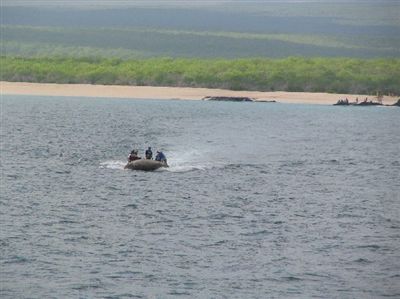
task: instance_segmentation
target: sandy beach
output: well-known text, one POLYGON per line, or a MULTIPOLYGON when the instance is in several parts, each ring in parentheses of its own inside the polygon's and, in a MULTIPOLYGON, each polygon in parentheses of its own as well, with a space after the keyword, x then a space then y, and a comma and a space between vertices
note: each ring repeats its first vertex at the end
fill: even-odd
MULTIPOLYGON (((237 91, 218 89, 198 88, 176 87, 131 86, 101 85, 79 84, 28 83, 24 82, 6 82, 2 81, 0 84, 0 95, 31 95, 54 96, 81 97, 95 97, 116 98, 139 99, 162 99, 168 100, 172 99, 187 100, 200 100, 204 97, 209 96, 231 96, 250 97, 257 101, 274 101, 282 103, 316 104, 332 105, 340 99, 347 99, 352 103, 357 97, 360 101, 368 97, 369 100, 376 100, 376 96, 368 95, 335 94, 325 93, 287 92, 280 91, 272 92, 246 91, 237 91)), ((383 99, 383 104, 392 104, 396 102, 398 97, 385 96, 383 99)))

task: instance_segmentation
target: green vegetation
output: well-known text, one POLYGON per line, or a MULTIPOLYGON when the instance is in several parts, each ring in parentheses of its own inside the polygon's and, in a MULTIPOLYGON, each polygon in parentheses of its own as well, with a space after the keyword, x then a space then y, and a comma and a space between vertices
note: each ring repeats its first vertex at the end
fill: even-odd
POLYGON ((253 58, 232 60, 226 59, 190 59, 156 58, 131 60, 92 58, 33 58, 1 57, 1 68, 0 79, 4 81, 15 81, 61 83, 117 84, 124 85, 178 86, 220 88, 238 90, 285 91, 330 92, 335 93, 400 94, 400 59, 374 59, 368 60, 344 58, 306 58, 292 57, 284 59, 257 59, 253 58))

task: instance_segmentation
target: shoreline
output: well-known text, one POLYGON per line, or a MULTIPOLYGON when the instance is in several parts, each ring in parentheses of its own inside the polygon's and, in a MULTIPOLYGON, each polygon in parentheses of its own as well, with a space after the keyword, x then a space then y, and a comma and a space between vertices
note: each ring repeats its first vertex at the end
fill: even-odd
MULTIPOLYGON (((200 100, 205 97, 210 96, 245 97, 253 98, 256 101, 275 101, 281 103, 333 105, 340 99, 348 99, 351 103, 357 98, 361 101, 368 97, 369 100, 376 100, 376 96, 370 95, 340 94, 303 92, 293 92, 277 91, 271 92, 249 91, 236 91, 219 89, 181 87, 134 86, 110 85, 72 84, 40 83, 14 82, 0 81, 0 95, 23 95, 46 96, 88 97, 114 98, 137 99, 179 100, 200 100)), ((383 96, 383 104, 390 105, 396 102, 399 97, 389 96, 383 96)))

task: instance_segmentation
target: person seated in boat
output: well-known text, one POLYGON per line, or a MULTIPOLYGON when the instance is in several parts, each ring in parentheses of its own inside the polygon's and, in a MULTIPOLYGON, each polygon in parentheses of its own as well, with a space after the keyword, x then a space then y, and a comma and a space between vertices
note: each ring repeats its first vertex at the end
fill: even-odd
POLYGON ((141 159, 142 158, 138 156, 138 151, 136 150, 132 150, 129 156, 128 157, 128 162, 130 162, 141 159))
POLYGON ((147 147, 149 148, 145 151, 145 155, 146 159, 152 159, 153 154, 151 148, 152 147, 147 147))
POLYGON ((167 161, 166 157, 163 152, 159 151, 157 151, 157 156, 156 154, 155 160, 158 161, 165 163, 167 163, 167 161))

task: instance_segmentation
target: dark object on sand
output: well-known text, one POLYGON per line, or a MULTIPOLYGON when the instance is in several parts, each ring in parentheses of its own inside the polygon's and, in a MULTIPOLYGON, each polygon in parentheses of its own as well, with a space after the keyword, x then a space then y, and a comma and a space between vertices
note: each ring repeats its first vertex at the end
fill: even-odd
POLYGON ((220 96, 216 96, 210 97, 212 96, 207 96, 202 99, 202 100, 213 101, 223 101, 240 102, 253 102, 253 100, 251 98, 247 97, 232 97, 220 96))

